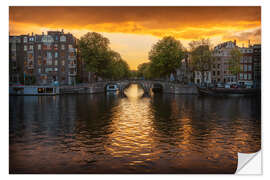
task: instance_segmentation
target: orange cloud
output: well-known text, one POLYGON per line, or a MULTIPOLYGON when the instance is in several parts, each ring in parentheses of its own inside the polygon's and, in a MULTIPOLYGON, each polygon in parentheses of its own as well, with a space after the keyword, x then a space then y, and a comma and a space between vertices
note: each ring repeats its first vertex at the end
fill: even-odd
MULTIPOLYGON (((260 30, 261 24, 261 8, 256 6, 252 7, 183 7, 45 7, 10 7, 9 12, 9 30, 11 35, 25 34, 33 32, 36 33, 46 32, 47 30, 64 29, 70 31, 78 38, 88 31, 94 31, 104 33, 111 39, 115 34, 120 33, 119 39, 113 39, 112 43, 116 51, 120 49, 123 53, 120 52, 124 58, 126 57, 132 69, 135 69, 139 61, 139 57, 142 61, 147 61, 147 52, 151 47, 149 42, 153 43, 159 38, 166 36, 173 36, 181 41, 185 45, 187 41, 196 40, 202 38, 209 38, 213 40, 213 44, 226 40, 231 40, 235 39, 242 43, 246 44, 248 40, 255 43, 260 43, 261 39, 261 34, 260 30), (134 41, 140 36, 145 37, 154 36, 148 42, 149 49, 145 47, 139 50, 136 46, 141 46, 138 41, 134 46, 134 41), (126 38, 129 40, 123 44, 117 43, 126 38), (127 37, 128 34, 133 34, 134 36, 127 37), (120 47, 126 47, 129 52, 120 47), (136 54, 140 54, 137 58, 136 54)), ((143 43, 147 43, 145 40, 143 43)))

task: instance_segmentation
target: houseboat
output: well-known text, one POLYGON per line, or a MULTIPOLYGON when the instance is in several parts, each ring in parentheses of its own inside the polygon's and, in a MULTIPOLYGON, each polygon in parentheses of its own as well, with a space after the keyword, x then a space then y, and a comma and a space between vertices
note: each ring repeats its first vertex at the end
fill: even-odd
POLYGON ((239 95, 260 95, 261 91, 259 88, 203 88, 197 87, 200 95, 204 95, 221 96, 227 96, 234 95, 232 96, 239 95))
POLYGON ((9 94, 12 95, 38 95, 36 96, 45 95, 58 95, 59 93, 59 87, 53 86, 26 86, 20 85, 22 86, 10 86, 9 89, 9 94))

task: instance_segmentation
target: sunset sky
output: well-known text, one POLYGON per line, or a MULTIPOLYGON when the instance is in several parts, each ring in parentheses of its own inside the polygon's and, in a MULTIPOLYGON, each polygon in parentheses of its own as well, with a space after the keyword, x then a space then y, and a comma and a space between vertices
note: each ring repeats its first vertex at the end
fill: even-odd
POLYGON ((98 32, 110 39, 112 49, 120 53, 123 59, 127 61, 131 69, 136 69, 137 65, 148 61, 148 54, 153 44, 163 37, 170 35, 180 40, 185 47, 188 47, 188 43, 193 40, 197 40, 203 38, 210 38, 214 45, 223 41, 230 40, 237 40, 238 45, 247 44, 249 39, 253 43, 260 43, 261 39, 261 11, 260 7, 10 7, 9 17, 10 35, 14 35, 27 34, 33 32, 37 34, 51 30, 59 30, 64 29, 64 31, 72 33, 78 38, 87 32, 92 31, 98 32))

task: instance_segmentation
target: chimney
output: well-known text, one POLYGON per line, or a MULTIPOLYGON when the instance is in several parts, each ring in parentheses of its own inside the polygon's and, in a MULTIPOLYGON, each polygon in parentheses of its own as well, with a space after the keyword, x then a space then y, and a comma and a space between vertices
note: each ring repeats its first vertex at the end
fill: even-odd
POLYGON ((61 32, 62 32, 63 35, 64 33, 64 29, 63 28, 61 32))
POLYGON ((234 40, 234 44, 236 47, 236 40, 234 40))
POLYGON ((32 31, 32 36, 34 36, 34 33, 32 31))
POLYGON ((42 35, 44 35, 44 32, 42 32, 42 35))
POLYGON ((248 47, 252 46, 251 45, 250 40, 248 40, 248 47))

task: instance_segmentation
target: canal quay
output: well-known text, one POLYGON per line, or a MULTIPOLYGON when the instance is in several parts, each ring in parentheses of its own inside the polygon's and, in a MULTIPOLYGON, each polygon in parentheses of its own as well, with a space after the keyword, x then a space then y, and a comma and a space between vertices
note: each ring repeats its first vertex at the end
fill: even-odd
MULTIPOLYGON (((119 93, 121 89, 117 91, 104 92, 104 84, 100 83, 98 87, 102 93, 68 93, 64 95, 38 96, 9 96, 9 173, 79 173, 83 174, 88 173, 175 173, 179 174, 188 173, 234 173, 237 167, 237 153, 253 153, 261 150, 261 100, 259 96, 201 96, 196 93, 185 94, 177 93, 152 93, 148 96, 144 96, 146 88, 138 82, 127 82, 123 89, 124 96, 119 93)), ((171 84, 172 89, 177 89, 171 84)))
POLYGON ((125 90, 129 85, 134 84, 138 84, 144 91, 144 95, 150 95, 153 89, 162 91, 164 93, 185 94, 194 95, 198 94, 198 88, 194 85, 187 85, 166 81, 156 81, 146 80, 130 79, 132 80, 112 81, 107 81, 91 83, 80 84, 72 86, 22 86, 24 85, 16 86, 9 86, 10 95, 46 95, 81 94, 88 94, 103 93, 107 91, 107 87, 111 85, 116 86, 118 92, 123 95, 125 90))

